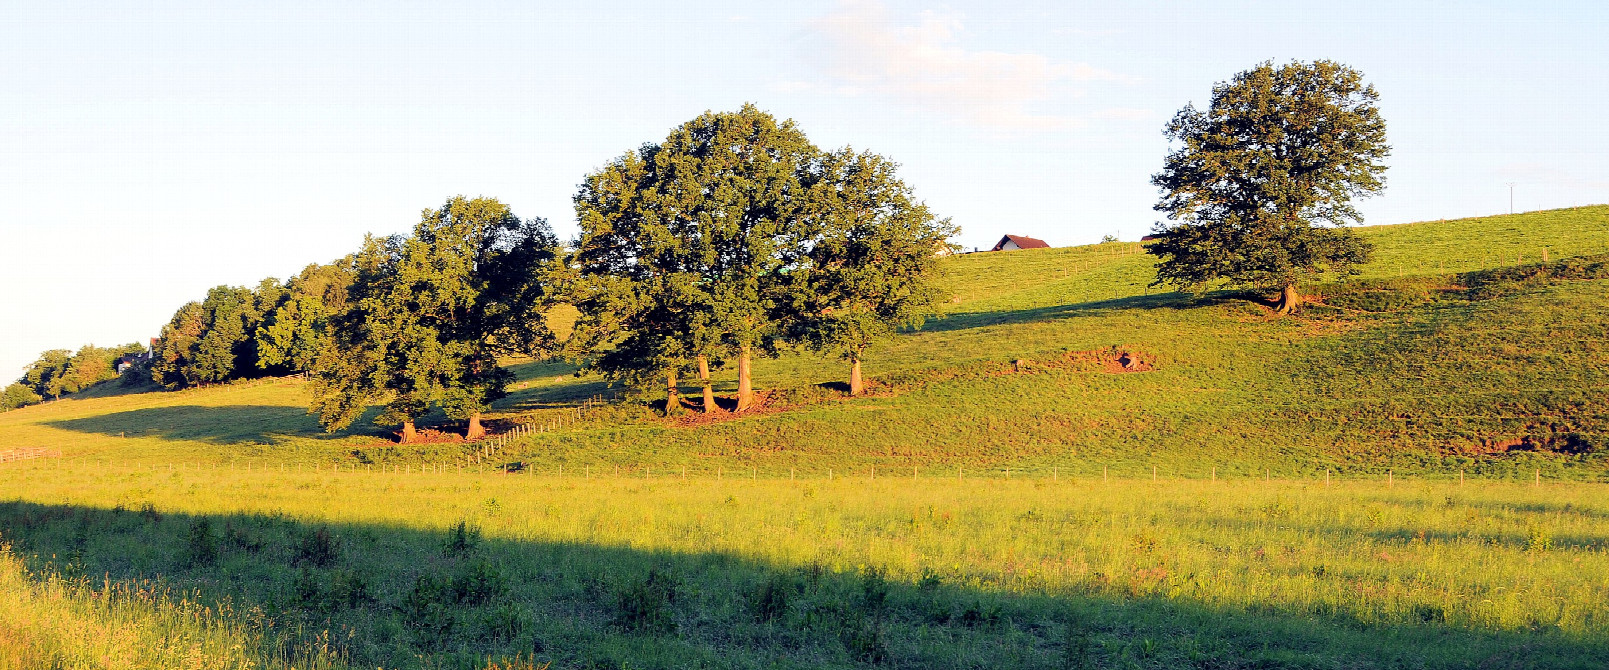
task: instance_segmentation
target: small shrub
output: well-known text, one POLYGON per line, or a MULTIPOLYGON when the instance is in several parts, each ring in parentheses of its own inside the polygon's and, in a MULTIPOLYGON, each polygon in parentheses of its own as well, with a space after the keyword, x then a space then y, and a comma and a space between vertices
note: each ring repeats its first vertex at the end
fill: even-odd
POLYGON ((653 567, 643 581, 631 583, 617 593, 617 609, 613 625, 630 632, 653 634, 667 634, 675 631, 676 625, 673 616, 673 609, 680 581, 675 578, 653 567))
POLYGON ((794 587, 793 583, 782 575, 774 575, 751 591, 749 599, 750 608, 756 620, 762 623, 771 623, 783 618, 786 614, 791 593, 794 587))
POLYGON ((213 533, 210 522, 207 518, 201 517, 193 521, 190 525, 187 537, 187 557, 191 565, 205 566, 215 563, 219 554, 217 538, 213 533))
POLYGON ((868 614, 880 615, 886 607, 889 591, 888 585, 881 569, 874 566, 865 569, 861 576, 861 584, 862 590, 860 603, 862 610, 868 614))
POLYGON ((1091 644, 1089 633, 1078 619, 1070 616, 1066 626, 1066 630, 1061 667, 1065 670, 1083 670, 1092 666, 1092 662, 1090 650, 1091 644))
POLYGON ((298 542, 295 548, 293 558, 293 564, 300 565, 308 564, 318 567, 328 567, 337 561, 339 554, 339 548, 337 540, 331 535, 327 527, 321 526, 304 534, 298 542))
POLYGON ((1528 550, 1535 552, 1545 552, 1553 549, 1553 543, 1550 532, 1546 528, 1532 527, 1528 534, 1528 550))
POLYGON ((880 619, 872 618, 858 618, 841 629, 840 639, 850 657, 855 661, 872 664, 881 664, 889 661, 889 652, 880 619))
POLYGON ((421 646, 436 646, 449 638, 456 624, 453 608, 445 599, 450 587, 451 579, 442 579, 430 574, 422 574, 416 580, 415 585, 398 607, 401 612, 404 626, 410 631, 421 646))
POLYGON ((999 623, 1001 616, 1001 608, 996 605, 983 605, 982 603, 975 602, 965 607, 958 619, 961 624, 970 628, 975 627, 991 627, 999 623))
POLYGON ((504 642, 516 638, 527 626, 527 618, 525 612, 517 606, 511 603, 503 603, 484 615, 481 621, 482 638, 495 642, 504 642))
POLYGON ((470 525, 465 520, 461 520, 450 529, 447 537, 442 546, 443 554, 448 557, 460 557, 471 553, 481 543, 481 534, 479 529, 470 525))
POLYGON ((256 553, 264 547, 264 543, 249 535, 242 529, 234 525, 232 521, 226 521, 223 537, 223 543, 231 547, 252 553, 256 553))
POLYGON ((476 561, 461 574, 449 580, 449 597, 455 603, 473 605, 482 605, 502 596, 506 593, 506 581, 496 566, 484 561, 476 561))
POLYGON ((371 604, 375 600, 370 593, 369 579, 365 576, 351 570, 337 570, 331 576, 331 585, 328 596, 328 602, 331 610, 346 609, 354 609, 371 604))

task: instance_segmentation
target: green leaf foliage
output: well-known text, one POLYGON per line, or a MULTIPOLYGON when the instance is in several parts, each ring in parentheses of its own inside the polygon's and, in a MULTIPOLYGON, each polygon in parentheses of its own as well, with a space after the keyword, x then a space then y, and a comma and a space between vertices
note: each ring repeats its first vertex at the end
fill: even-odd
POLYGON ((21 381, 39 395, 58 399, 62 394, 71 392, 68 376, 68 369, 71 359, 71 351, 64 349, 56 349, 43 352, 38 359, 27 368, 21 381))
POLYGON ((0 391, 0 411, 14 409, 42 402, 42 397, 27 385, 21 382, 13 382, 0 391))
MULTIPOLYGON (((352 281, 350 258, 333 263, 308 265, 298 276, 291 279, 272 303, 265 305, 263 322, 254 335, 258 357, 257 365, 265 371, 304 372, 311 369, 319 353, 327 344, 328 317, 347 308, 347 297, 352 281)), ((269 290, 259 289, 259 296, 269 295, 269 290)))
POLYGON ((811 193, 810 207, 816 227, 806 257, 808 261, 794 276, 795 321, 793 335, 814 349, 857 361, 874 341, 891 335, 901 326, 918 326, 945 296, 945 291, 935 283, 939 253, 947 248, 947 237, 957 232, 947 219, 937 221, 925 205, 914 200, 909 187, 896 177, 897 164, 879 155, 845 149, 823 156, 811 193))
POLYGON ((1175 224, 1159 226, 1148 252, 1160 258, 1155 284, 1199 289, 1214 281, 1261 290, 1291 287, 1302 279, 1327 272, 1347 274, 1370 259, 1371 246, 1342 226, 1362 220, 1351 199, 1383 192, 1384 160, 1390 153, 1374 87, 1363 82, 1361 73, 1345 65, 1323 60, 1310 63, 1295 62, 1277 67, 1267 62, 1215 87, 1208 110, 1187 106, 1170 121, 1164 133, 1178 144, 1152 182, 1164 192, 1156 207, 1175 224))
POLYGON ((878 155, 851 151, 821 152, 793 125, 747 105, 735 112, 707 113, 673 130, 663 143, 642 146, 586 178, 575 200, 582 233, 575 258, 577 306, 582 315, 570 347, 589 369, 636 386, 665 373, 673 378, 700 357, 714 364, 753 352, 775 355, 783 344, 801 343, 856 359, 870 343, 904 325, 916 325, 942 294, 932 283, 936 256, 955 229, 934 217, 896 176, 897 164, 878 155))
POLYGON ((196 346, 206 331, 206 318, 200 302, 190 302, 181 307, 163 328, 154 349, 154 356, 151 368, 152 380, 168 389, 177 389, 195 385, 200 382, 192 363, 196 346))
POLYGON ((788 272, 802 263, 809 228, 804 216, 810 170, 820 153, 790 121, 780 121, 750 104, 735 112, 708 112, 672 130, 662 144, 649 144, 624 155, 585 179, 575 199, 581 234, 575 261, 579 273, 576 303, 580 313, 573 352, 602 352, 588 360, 589 368, 629 383, 641 383, 658 371, 681 369, 698 355, 716 361, 743 350, 773 354, 790 305, 788 272))
POLYGON ((539 314, 553 299, 543 267, 555 258, 556 242, 544 219, 521 220, 495 199, 455 197, 438 209, 426 210, 410 237, 369 238, 350 264, 353 279, 345 312, 330 317, 329 339, 314 365, 312 409, 328 431, 347 427, 372 402, 386 402, 379 424, 408 424, 434 406, 441 406, 451 418, 467 418, 488 409, 491 402, 503 396, 512 375, 497 364, 497 355, 516 352, 534 354, 552 349, 556 343, 539 314))

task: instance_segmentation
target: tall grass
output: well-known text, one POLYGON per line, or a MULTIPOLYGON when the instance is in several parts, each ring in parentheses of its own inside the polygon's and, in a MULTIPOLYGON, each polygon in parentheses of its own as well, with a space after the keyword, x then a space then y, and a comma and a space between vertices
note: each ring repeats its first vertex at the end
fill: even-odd
MULTIPOLYGON (((308 631, 327 630, 332 652, 361 665, 416 667, 429 657, 466 666, 541 648, 540 657, 569 668, 605 656, 626 667, 676 666, 720 657, 727 666, 851 664, 872 643, 895 666, 1048 667, 1061 662, 1072 625, 1092 663, 1164 668, 1190 662, 1284 659, 1299 666, 1466 667, 1493 659, 1525 660, 1535 667, 1586 667, 1609 661, 1609 512, 1601 485, 1484 483, 1150 480, 857 477, 806 480, 428 475, 128 472, 91 475, 43 468, 0 475, 0 497, 29 501, 0 505, 0 525, 35 556, 36 569, 80 561, 75 569, 121 581, 157 573, 189 602, 158 612, 178 623, 214 599, 271 636, 264 643, 306 648, 308 631), (217 557, 199 565, 195 545, 197 519, 207 519, 218 543, 217 557), (868 578, 887 585, 886 609, 864 610, 868 578), (418 613, 420 597, 445 599, 447 624, 418 613), (329 603, 340 584, 356 579, 364 595, 343 606, 329 603), (326 527, 331 558, 314 561, 306 546, 326 527), (471 593, 487 587, 488 600, 430 593, 471 593)), ((107 621, 80 585, 22 580, 3 620, 32 616, 107 621)), ((59 628, 62 653, 94 653, 103 643, 95 623, 59 628)), ((176 639, 210 653, 228 652, 232 629, 209 624, 176 639)), ((168 634, 149 623, 131 639, 168 634)))
POLYGON ((250 612, 235 611, 227 599, 213 593, 203 601, 202 590, 179 589, 161 580, 131 579, 121 574, 115 581, 108 575, 99 580, 63 577, 59 570, 82 572, 82 555, 69 558, 80 562, 45 562, 41 572, 31 571, 7 544, 0 544, 0 670, 22 670, 36 668, 174 669, 327 668, 344 666, 328 644, 294 650, 276 649, 251 629, 250 612))

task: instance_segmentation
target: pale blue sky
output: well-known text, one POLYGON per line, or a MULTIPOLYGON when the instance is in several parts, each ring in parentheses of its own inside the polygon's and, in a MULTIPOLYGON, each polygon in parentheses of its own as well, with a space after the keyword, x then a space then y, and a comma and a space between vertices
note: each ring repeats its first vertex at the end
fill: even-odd
POLYGON ((1041 237, 1056 245, 1089 243, 1108 233, 1135 240, 1157 219, 1149 180, 1167 149, 1160 127, 1184 103, 1205 103, 1212 85, 1264 60, 1333 59, 1358 67, 1378 87, 1394 153, 1386 194, 1362 206, 1371 225, 1506 212, 1510 181, 1520 210, 1609 202, 1609 10, 1599 3, 1230 2, 1102 3, 794 3, 774 8, 755 3, 587 3, 580 8, 551 8, 538 3, 138 3, 0 2, 0 283, 0 374, 12 376, 45 348, 111 344, 153 337, 177 307, 219 284, 247 285, 352 251, 365 233, 403 232, 423 209, 457 193, 501 197, 523 216, 546 216, 565 237, 574 231, 570 198, 583 174, 706 109, 732 109, 747 101, 797 122, 819 146, 870 148, 904 163, 903 175, 933 209, 962 226, 961 245, 988 246, 1004 232, 1041 237))

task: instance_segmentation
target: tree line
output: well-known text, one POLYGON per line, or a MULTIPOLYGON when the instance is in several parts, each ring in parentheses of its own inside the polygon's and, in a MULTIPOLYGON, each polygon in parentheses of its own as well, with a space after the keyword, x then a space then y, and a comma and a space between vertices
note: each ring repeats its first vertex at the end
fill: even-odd
POLYGON ((850 393, 863 393, 862 362, 874 341, 921 322, 943 299, 936 261, 955 229, 915 199, 891 160, 868 151, 819 149, 792 123, 747 105, 733 112, 707 112, 675 128, 664 140, 628 151, 584 178, 574 199, 581 234, 563 245, 543 218, 520 218, 495 198, 457 196, 424 213, 408 234, 366 238, 358 251, 332 263, 312 266, 286 282, 266 278, 254 288, 220 286, 180 308, 163 328, 148 368, 151 380, 169 390, 268 375, 307 374, 313 411, 327 431, 341 430, 380 404, 376 424, 398 427, 401 441, 416 439, 415 421, 435 409, 466 423, 467 438, 484 435, 481 417, 506 391, 514 376, 498 363, 504 356, 563 357, 613 381, 642 390, 663 382, 667 415, 685 410, 677 386, 694 374, 703 390, 697 409, 720 412, 710 382, 712 372, 731 365, 738 370, 737 412, 755 405, 753 360, 792 349, 834 354, 845 360, 850 393), (547 317, 562 304, 580 312, 570 333, 555 333, 547 317))
MULTIPOLYGON (((255 289, 221 286, 180 309, 163 329, 148 370, 153 381, 171 389, 261 375, 308 373, 314 411, 327 431, 345 428, 374 404, 383 404, 377 423, 399 426, 403 441, 414 439, 414 421, 435 407, 466 423, 469 438, 483 434, 479 416, 505 394, 513 375, 497 364, 503 356, 565 357, 589 371, 639 389, 663 381, 668 415, 682 410, 681 381, 696 374, 704 412, 717 411, 710 372, 731 365, 737 369, 736 411, 755 405, 753 360, 795 348, 835 355, 847 362, 850 394, 863 392, 861 365, 871 344, 903 327, 918 326, 944 296, 936 281, 937 259, 956 228, 931 213, 897 176, 897 164, 875 153, 819 149, 794 125, 747 105, 734 112, 707 112, 673 129, 665 139, 626 152, 584 178, 573 200, 581 235, 563 247, 542 218, 520 219, 497 199, 456 197, 424 213, 410 234, 366 239, 358 252, 329 264, 310 266, 287 283, 265 278, 255 289), (561 339, 545 317, 565 303, 580 311, 572 331, 561 339)), ((1157 257, 1155 283, 1198 292, 1215 285, 1273 291, 1281 315, 1301 308, 1300 281, 1324 274, 1350 275, 1371 258, 1372 246, 1345 227, 1363 219, 1351 200, 1381 193, 1389 148, 1375 90, 1351 67, 1323 61, 1260 65, 1216 86, 1208 110, 1186 105, 1164 129, 1176 144, 1151 182, 1164 194, 1155 207, 1173 222, 1157 224, 1147 252, 1157 257)), ((3 396, 8 406, 72 392, 103 371, 89 349, 74 357, 50 351, 3 396)))
POLYGON ((65 349, 56 349, 45 351, 25 369, 23 376, 0 391, 0 411, 13 409, 80 392, 102 382, 118 378, 117 361, 126 356, 144 353, 146 348, 136 343, 112 347, 83 346, 76 352, 65 349))

